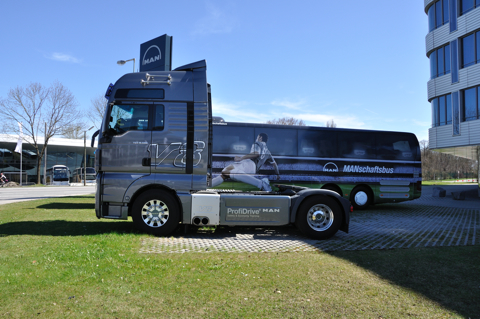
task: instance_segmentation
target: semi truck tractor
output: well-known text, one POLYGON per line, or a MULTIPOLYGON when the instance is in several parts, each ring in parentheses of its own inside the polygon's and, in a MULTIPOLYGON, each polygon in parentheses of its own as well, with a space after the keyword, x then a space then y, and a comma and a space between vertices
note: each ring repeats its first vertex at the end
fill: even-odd
POLYGON ((333 191, 307 188, 291 185, 274 184, 276 175, 262 175, 255 171, 255 165, 275 166, 274 160, 268 157, 268 149, 261 136, 254 141, 250 152, 242 157, 232 157, 229 169, 220 177, 224 179, 249 179, 260 186, 258 191, 244 191, 224 189, 211 189, 213 180, 220 176, 212 176, 212 114, 211 87, 207 82, 206 61, 202 60, 168 71, 152 71, 125 74, 116 83, 109 86, 106 95, 108 101, 98 138, 98 147, 95 154, 96 182, 95 210, 97 218, 120 219, 126 220, 131 215, 134 224, 140 231, 159 236, 171 235, 179 226, 276 226, 294 224, 307 236, 317 239, 326 239, 341 231, 348 232, 351 203, 333 191))

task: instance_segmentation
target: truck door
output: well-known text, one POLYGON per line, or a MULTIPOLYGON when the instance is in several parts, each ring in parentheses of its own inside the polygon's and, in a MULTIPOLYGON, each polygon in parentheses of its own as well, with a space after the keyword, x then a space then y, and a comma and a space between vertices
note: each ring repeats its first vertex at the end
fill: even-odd
POLYGON ((155 173, 168 174, 186 174, 187 144, 187 103, 168 102, 161 105, 156 105, 155 117, 158 125, 152 132, 152 136, 153 146, 157 149, 153 152, 152 165, 155 173), (163 124, 163 118, 167 119, 163 124))
POLYGON ((148 175, 152 172, 150 167, 151 155, 150 146, 152 142, 152 134, 153 124, 151 120, 154 109, 154 104, 126 102, 117 102, 111 106, 110 118, 107 124, 108 131, 111 136, 111 142, 104 144, 102 149, 103 165, 102 170, 109 172, 128 173, 137 175, 148 175))

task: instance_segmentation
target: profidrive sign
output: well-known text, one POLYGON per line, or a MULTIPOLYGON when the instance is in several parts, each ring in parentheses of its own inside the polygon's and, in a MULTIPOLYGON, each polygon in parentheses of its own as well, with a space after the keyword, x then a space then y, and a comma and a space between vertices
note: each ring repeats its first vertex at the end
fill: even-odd
POLYGON ((159 37, 146 42, 140 45, 140 71, 171 71, 172 41, 172 37, 165 34, 159 37))

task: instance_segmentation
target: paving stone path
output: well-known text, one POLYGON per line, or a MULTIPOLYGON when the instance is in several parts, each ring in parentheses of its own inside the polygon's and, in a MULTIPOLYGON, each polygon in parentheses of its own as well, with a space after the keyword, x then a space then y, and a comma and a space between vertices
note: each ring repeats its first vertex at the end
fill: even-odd
POLYGON ((208 232, 189 233, 185 235, 181 234, 166 238, 150 238, 144 241, 140 252, 149 253, 227 252, 231 253, 250 252, 285 252, 387 249, 452 246, 480 245, 480 198, 470 197, 463 201, 457 201, 448 196, 444 198, 436 198, 429 196, 423 196, 413 201, 397 204, 389 204, 377 205, 365 211, 356 211, 351 213, 350 230, 348 234, 340 231, 333 237, 328 240, 320 241, 306 238, 292 226, 272 228, 253 228, 237 227, 231 228, 219 227, 214 233, 208 232))

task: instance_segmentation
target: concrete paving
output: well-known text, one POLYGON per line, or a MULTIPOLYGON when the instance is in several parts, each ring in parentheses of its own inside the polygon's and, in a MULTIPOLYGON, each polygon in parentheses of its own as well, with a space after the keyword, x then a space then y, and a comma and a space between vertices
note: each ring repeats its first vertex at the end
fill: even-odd
POLYGON ((292 226, 272 228, 219 227, 213 232, 193 232, 185 234, 179 234, 166 238, 150 238, 144 241, 140 252, 144 253, 231 252, 247 252, 251 253, 272 252, 321 251, 352 250, 383 249, 476 245, 480 245, 480 198, 478 198, 478 185, 455 185, 442 187, 447 190, 447 196, 443 198, 432 197, 433 187, 429 186, 423 188, 422 197, 416 200, 402 203, 376 205, 364 211, 356 211, 351 214, 350 230, 348 234, 340 232, 328 240, 320 241, 307 238, 292 226), (451 191, 466 191, 466 200, 456 200, 452 198, 451 191))

